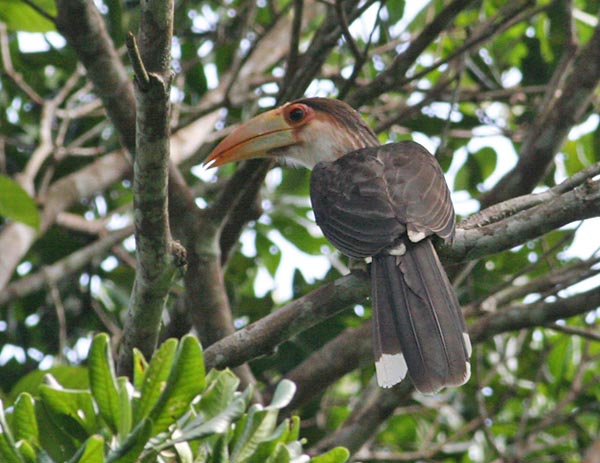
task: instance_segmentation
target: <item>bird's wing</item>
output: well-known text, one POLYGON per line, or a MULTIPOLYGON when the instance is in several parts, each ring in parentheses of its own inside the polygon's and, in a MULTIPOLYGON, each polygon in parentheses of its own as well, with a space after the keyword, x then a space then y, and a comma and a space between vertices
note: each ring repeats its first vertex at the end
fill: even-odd
POLYGON ((435 233, 444 238, 451 238, 454 228, 454 213, 449 191, 438 163, 426 149, 414 142, 401 142, 381 146, 362 149, 347 154, 333 162, 323 162, 316 165, 311 176, 311 199, 317 223, 328 240, 343 253, 358 258, 372 256, 391 246, 398 244, 398 239, 407 232, 414 241, 435 233))

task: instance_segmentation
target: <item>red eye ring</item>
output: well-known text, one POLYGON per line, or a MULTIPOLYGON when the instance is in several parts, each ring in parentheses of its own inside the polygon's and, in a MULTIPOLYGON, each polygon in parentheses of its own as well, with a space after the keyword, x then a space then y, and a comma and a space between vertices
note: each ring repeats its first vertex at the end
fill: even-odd
POLYGON ((288 118, 291 123, 298 123, 302 121, 306 116, 307 112, 304 107, 303 107, 299 105, 294 107, 289 110, 288 114, 288 118))

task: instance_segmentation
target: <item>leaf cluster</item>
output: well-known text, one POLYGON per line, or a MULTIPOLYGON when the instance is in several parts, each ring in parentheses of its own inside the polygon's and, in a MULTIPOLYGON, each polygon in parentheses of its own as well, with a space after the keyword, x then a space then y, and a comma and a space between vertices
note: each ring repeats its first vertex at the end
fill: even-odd
MULTIPOLYGON (((57 462, 80 463, 188 462, 289 463, 293 462, 342 463, 347 459, 347 452, 339 448, 311 459, 303 453, 297 417, 278 421, 278 412, 292 400, 295 388, 292 382, 282 381, 277 388, 269 406, 251 405, 251 388, 238 393, 239 379, 228 370, 205 372, 201 347, 196 338, 189 336, 164 342, 149 363, 137 352, 133 380, 115 376, 107 334, 99 334, 94 337, 89 352, 87 372, 90 387, 64 388, 49 371, 40 384, 25 377, 12 406, 0 409, 0 460, 9 463, 57 462)), ((62 375, 75 373, 62 371, 62 375)))

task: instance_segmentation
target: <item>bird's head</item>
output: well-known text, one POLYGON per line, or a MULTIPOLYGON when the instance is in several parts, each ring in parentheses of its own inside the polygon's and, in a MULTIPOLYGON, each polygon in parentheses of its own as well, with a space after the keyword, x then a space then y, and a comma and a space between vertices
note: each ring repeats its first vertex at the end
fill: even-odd
POLYGON ((338 100, 323 98, 307 98, 294 101, 255 117, 240 126, 218 144, 205 161, 204 166, 215 167, 231 162, 255 158, 269 158, 303 165, 309 168, 322 161, 332 161, 349 152, 361 148, 380 145, 377 138, 370 128, 366 125, 358 113, 348 105, 338 100))

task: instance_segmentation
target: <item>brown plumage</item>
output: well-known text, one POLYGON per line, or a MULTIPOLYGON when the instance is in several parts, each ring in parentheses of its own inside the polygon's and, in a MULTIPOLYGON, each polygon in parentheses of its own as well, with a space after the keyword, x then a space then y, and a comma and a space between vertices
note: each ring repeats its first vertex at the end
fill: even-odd
POLYGON ((445 386, 457 386, 467 381, 470 374, 469 359, 471 350, 464 320, 455 295, 430 239, 432 235, 453 239, 455 219, 449 191, 438 163, 421 145, 408 141, 380 146, 375 135, 352 108, 340 101, 321 98, 308 98, 295 101, 250 120, 235 131, 219 145, 206 162, 214 165, 254 157, 276 157, 295 161, 313 169, 311 180, 311 199, 317 222, 327 239, 343 253, 351 257, 371 259, 373 315, 373 342, 379 385, 390 387, 403 379, 407 373, 420 392, 432 393, 445 386))

